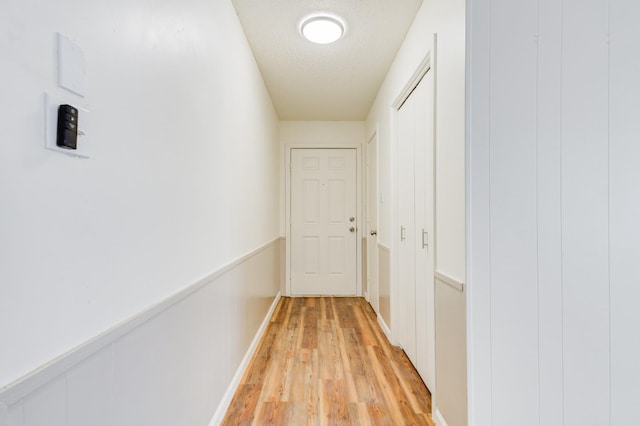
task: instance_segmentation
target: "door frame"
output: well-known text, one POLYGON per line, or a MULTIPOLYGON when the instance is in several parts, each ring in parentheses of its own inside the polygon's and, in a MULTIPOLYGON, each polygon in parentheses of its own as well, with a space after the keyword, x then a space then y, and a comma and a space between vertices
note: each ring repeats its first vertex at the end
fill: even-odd
MULTIPOLYGON (((394 345, 399 345, 398 336, 400 332, 399 321, 400 317, 399 290, 399 247, 400 229, 398 204, 399 192, 399 167, 398 146, 399 140, 398 115, 401 107, 426 74, 430 71, 434 72, 434 162, 435 164, 436 130, 436 102, 437 94, 435 89, 437 78, 435 71, 433 52, 435 48, 435 34, 432 48, 428 49, 424 58, 398 95, 390 109, 392 141, 392 185, 394 189, 393 204, 396 207, 391 210, 392 218, 391 247, 392 255, 390 259, 391 297, 391 331, 394 345)), ((435 222, 434 217, 434 232, 433 239, 435 248, 437 246, 435 222)), ((434 163, 434 174, 433 179, 435 187, 436 172, 434 163)), ((436 210, 435 191, 434 193, 434 213, 436 210)), ((434 271, 436 254, 434 250, 434 271)))
POLYGON ((291 295, 291 176, 292 172, 291 161, 291 151, 294 149, 356 149, 356 214, 357 222, 356 231, 356 261, 356 296, 362 296, 362 257, 361 242, 364 219, 362 204, 362 179, 361 175, 362 165, 362 146, 358 144, 345 144, 341 145, 325 144, 285 144, 285 236, 285 295, 289 297, 296 297, 291 295))
MULTIPOLYGON (((363 154, 364 158, 363 177, 363 219, 366 226, 369 215, 370 203, 369 201, 371 186, 369 171, 371 166, 369 162, 370 158, 371 144, 375 142, 375 178, 374 176, 376 193, 374 194, 375 202, 375 211, 376 223, 374 224, 376 231, 379 231, 379 223, 380 210, 379 195, 380 191, 379 172, 379 137, 378 139, 379 129, 377 124, 371 135, 367 140, 363 154)), ((369 251, 369 233, 370 229, 366 228, 362 236, 366 239, 367 277, 367 292, 364 296, 373 308, 375 312, 379 315, 379 268, 378 238, 376 234, 375 252, 370 254, 369 251), (376 260, 375 265, 375 292, 372 294, 369 277, 370 256, 374 256, 376 260)))

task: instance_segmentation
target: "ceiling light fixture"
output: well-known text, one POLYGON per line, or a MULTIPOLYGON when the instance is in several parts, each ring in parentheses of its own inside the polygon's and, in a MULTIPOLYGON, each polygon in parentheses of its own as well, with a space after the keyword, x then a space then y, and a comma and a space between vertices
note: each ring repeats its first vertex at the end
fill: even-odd
POLYGON ((303 21, 300 28, 303 36, 310 41, 319 44, 330 44, 340 39, 344 34, 344 25, 338 19, 328 16, 314 16, 303 21))

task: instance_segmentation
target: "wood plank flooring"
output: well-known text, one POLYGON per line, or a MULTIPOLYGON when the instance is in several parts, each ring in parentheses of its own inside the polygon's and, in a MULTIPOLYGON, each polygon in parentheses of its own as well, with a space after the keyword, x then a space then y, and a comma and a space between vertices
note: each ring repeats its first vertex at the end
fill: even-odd
POLYGON ((431 395, 403 351, 390 345, 379 326, 374 312, 363 298, 315 298, 282 298, 225 416, 222 425, 434 425, 431 416, 431 395))

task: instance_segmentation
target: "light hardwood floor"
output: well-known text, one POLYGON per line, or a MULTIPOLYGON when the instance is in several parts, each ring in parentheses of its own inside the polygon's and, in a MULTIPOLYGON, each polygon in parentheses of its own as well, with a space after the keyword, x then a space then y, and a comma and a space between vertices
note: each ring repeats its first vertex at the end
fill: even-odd
POLYGON ((363 298, 317 298, 282 298, 225 416, 221 425, 434 425, 431 416, 431 395, 403 351, 390 345, 379 326, 374 312, 363 298))

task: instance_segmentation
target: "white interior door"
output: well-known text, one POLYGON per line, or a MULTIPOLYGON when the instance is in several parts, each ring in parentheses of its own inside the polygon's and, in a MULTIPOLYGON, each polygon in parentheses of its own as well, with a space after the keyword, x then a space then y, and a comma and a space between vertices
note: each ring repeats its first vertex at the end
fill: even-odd
POLYGON ((435 304, 434 281, 434 249, 433 245, 434 223, 434 106, 433 73, 429 71, 407 99, 398 112, 398 177, 399 181, 398 198, 398 217, 401 226, 398 263, 399 291, 399 342, 431 391, 435 391, 435 304))
POLYGON ((377 313, 379 309, 378 272, 378 250, 377 246, 378 210, 377 167, 377 134, 369 142, 367 146, 367 199, 366 210, 367 214, 366 221, 367 257, 367 279, 368 301, 377 313))
POLYGON ((290 259, 291 295, 357 295, 357 278, 356 274, 357 262, 357 166, 355 149, 291 149, 291 207, 290 222, 291 230, 290 259))

